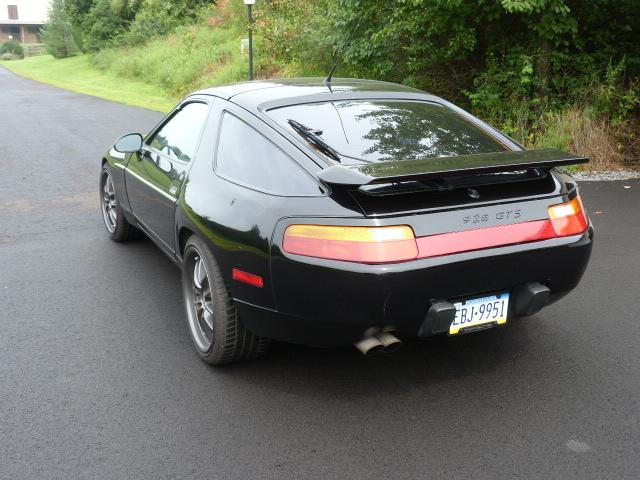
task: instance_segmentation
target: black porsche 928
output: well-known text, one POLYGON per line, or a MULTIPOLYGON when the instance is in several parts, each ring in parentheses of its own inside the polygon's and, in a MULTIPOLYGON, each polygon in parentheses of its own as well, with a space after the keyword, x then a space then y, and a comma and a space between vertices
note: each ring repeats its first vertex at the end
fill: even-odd
POLYGON ((526 150, 507 136, 450 103, 419 90, 384 82, 338 79, 328 84, 319 79, 291 79, 243 83, 202 90, 189 96, 145 137, 135 133, 121 137, 103 158, 99 186, 104 223, 113 241, 126 241, 142 231, 181 268, 183 294, 189 328, 197 353, 208 363, 222 364, 258 356, 267 350, 271 339, 320 346, 356 345, 365 354, 394 350, 403 339, 441 334, 455 335, 500 325, 532 314, 567 294, 578 284, 591 254, 593 231, 573 178, 556 167, 588 161, 558 150, 526 150))

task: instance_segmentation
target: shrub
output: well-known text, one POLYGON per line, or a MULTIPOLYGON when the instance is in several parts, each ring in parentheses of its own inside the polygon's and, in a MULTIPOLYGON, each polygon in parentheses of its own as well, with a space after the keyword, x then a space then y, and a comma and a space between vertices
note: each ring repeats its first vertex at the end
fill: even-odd
POLYGON ((570 151, 576 154, 584 156, 591 160, 587 168, 594 169, 610 168, 615 165, 630 164, 636 159, 630 157, 631 152, 618 141, 618 130, 605 120, 601 118, 593 117, 589 111, 574 107, 565 110, 559 113, 553 113, 545 114, 541 120, 542 133, 538 137, 530 146, 537 148, 548 147, 557 148, 570 151))
POLYGON ((19 57, 17 57, 13 54, 9 52, 5 52, 5 53, 0 54, 0 60, 6 61, 13 60, 17 59, 19 57))
MULTIPOLYGON (((9 54, 16 58, 24 58, 24 50, 21 44, 14 40, 10 40, 0 45, 0 55, 9 54)), ((13 59, 11 58, 2 58, 5 59, 13 59)))
POLYGON ((126 22, 123 18, 118 15, 112 4, 111 0, 98 0, 91 8, 85 19, 85 35, 84 47, 87 51, 96 52, 110 45, 113 38, 121 34, 125 30, 126 22))
POLYGON ((168 4, 159 5, 157 9, 146 8, 139 11, 132 22, 129 24, 127 29, 115 39, 115 43, 134 46, 146 43, 155 37, 164 35, 173 30, 178 24, 178 19, 169 12, 168 4))
POLYGON ((64 0, 53 0, 49 12, 49 20, 42 31, 42 37, 47 51, 56 58, 63 58, 71 56, 79 50, 74 39, 72 27, 67 14, 64 8, 64 0))

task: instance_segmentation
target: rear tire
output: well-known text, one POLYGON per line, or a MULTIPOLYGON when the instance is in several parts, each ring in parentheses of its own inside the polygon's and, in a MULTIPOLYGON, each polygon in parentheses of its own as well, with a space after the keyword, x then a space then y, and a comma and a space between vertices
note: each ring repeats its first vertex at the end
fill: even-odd
POLYGON ((196 236, 191 236, 186 244, 183 257, 182 282, 183 294, 190 334, 196 350, 202 359, 211 365, 221 365, 255 358, 265 353, 269 348, 270 340, 256 335, 248 331, 238 316, 236 309, 226 287, 218 265, 206 244, 196 236))
POLYGON ((105 226, 111 239, 117 242, 125 242, 133 239, 139 237, 140 231, 133 225, 128 222, 126 218, 123 210, 115 194, 115 190, 111 173, 107 165, 104 165, 100 175, 100 195, 101 209, 105 226))

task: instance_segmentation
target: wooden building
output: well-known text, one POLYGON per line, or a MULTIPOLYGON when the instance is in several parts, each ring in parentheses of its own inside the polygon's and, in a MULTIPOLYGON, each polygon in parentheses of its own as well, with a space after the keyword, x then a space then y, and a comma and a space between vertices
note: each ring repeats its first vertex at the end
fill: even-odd
POLYGON ((49 0, 0 0, 0 44, 10 39, 25 43, 41 43, 40 32, 41 27, 46 23, 49 5, 49 0))

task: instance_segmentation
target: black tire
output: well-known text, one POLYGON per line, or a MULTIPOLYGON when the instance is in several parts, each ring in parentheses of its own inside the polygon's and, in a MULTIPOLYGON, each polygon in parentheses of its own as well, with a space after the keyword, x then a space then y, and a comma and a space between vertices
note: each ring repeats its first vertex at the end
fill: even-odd
POLYGON ((221 365, 255 358, 265 353, 269 348, 270 340, 256 335, 247 330, 238 315, 228 291, 216 260, 204 242, 194 235, 190 237, 185 246, 183 258, 182 281, 183 295, 186 309, 189 331, 196 351, 205 362, 214 365, 221 365), (208 316, 209 322, 204 318, 208 316))
POLYGON ((127 221, 123 210, 115 194, 111 173, 107 165, 104 165, 100 174, 99 191, 102 215, 105 227, 111 239, 117 242, 124 242, 140 237, 140 231, 133 225, 127 221), (108 182, 111 182, 111 192, 107 191, 108 182))

